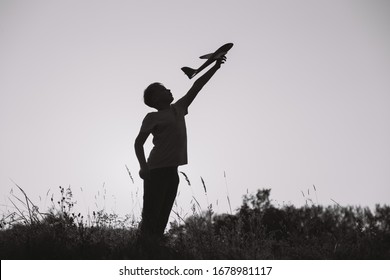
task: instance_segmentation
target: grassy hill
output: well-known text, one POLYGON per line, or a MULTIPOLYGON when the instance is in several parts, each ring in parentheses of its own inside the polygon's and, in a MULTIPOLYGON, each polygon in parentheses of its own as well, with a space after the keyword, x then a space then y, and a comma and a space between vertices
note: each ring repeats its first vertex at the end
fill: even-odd
POLYGON ((146 256, 137 246, 137 224, 102 211, 94 212, 88 221, 80 214, 72 213, 72 198, 66 190, 61 189, 62 199, 45 214, 39 213, 26 195, 23 203, 28 210, 26 215, 21 211, 3 217, 1 221, 0 240, 0 259, 142 259, 146 258, 171 259, 390 259, 390 207, 377 205, 374 211, 359 206, 353 207, 309 205, 297 208, 291 205, 276 207, 270 202, 270 189, 258 190, 256 194, 244 195, 241 207, 233 214, 214 214, 211 208, 201 213, 196 213, 182 222, 172 223, 163 243, 153 256, 146 256))

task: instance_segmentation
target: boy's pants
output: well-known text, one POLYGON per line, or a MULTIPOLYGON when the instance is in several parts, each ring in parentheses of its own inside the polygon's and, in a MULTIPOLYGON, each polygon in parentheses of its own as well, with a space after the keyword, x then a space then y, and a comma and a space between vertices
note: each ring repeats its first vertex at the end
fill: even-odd
POLYGON ((141 230, 141 235, 148 240, 149 238, 158 239, 162 237, 169 218, 170 213, 177 193, 179 181, 178 170, 178 166, 173 167, 150 169, 150 180, 144 180, 144 191, 141 230))

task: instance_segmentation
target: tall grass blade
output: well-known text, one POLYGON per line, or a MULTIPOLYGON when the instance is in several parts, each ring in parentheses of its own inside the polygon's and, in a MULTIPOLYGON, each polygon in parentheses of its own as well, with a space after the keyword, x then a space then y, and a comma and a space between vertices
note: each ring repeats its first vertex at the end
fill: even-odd
POLYGON ((203 178, 201 176, 201 180, 204 190, 205 194, 207 195, 207 191, 205 183, 203 178))
POLYGON ((26 202, 24 202, 19 198, 15 195, 13 193, 12 196, 20 202, 23 206, 27 207, 28 206, 24 203, 26 202))
POLYGON ((340 207, 342 206, 337 202, 331 198, 332 201, 340 207))
POLYGON ((230 211, 230 214, 232 214, 232 210, 229 196, 228 184, 227 181, 226 173, 224 170, 224 175, 225 183, 227 194, 227 199, 230 211))
POLYGON ((185 220, 181 217, 179 213, 173 209, 172 208, 172 212, 178 217, 178 219, 185 223, 185 220))
POLYGON ((196 203, 200 212, 202 212, 202 209, 200 204, 194 195, 192 197, 196 203))
POLYGON ((316 202, 318 206, 318 200, 316 188, 314 184, 313 183, 314 192, 315 190, 316 202))
POLYGON ((134 184, 134 180, 132 175, 127 165, 125 165, 126 168, 130 178, 133 184, 134 184))
POLYGON ((188 177, 184 172, 180 171, 180 172, 184 177, 187 182, 187 183, 190 187, 191 185, 190 181, 188 177))
MULTIPOLYGON (((25 198, 28 211, 29 215, 29 216, 31 223, 38 221, 38 220, 34 215, 33 210, 31 210, 30 205, 31 203, 32 209, 39 209, 38 208, 29 198, 23 189, 15 182, 11 179, 10 179, 18 188, 23 194, 25 198)), ((42 218, 42 215, 38 212, 41 216, 42 218)))
POLYGON ((20 214, 19 216, 24 220, 26 221, 27 224, 28 222, 28 221, 24 215, 21 211, 15 204, 11 199, 9 199, 10 201, 20 214))

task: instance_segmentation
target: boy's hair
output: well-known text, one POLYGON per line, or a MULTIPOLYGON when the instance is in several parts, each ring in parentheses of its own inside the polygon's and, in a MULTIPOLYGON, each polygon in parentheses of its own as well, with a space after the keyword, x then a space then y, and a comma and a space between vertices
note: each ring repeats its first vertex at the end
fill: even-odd
POLYGON ((162 83, 156 82, 151 84, 144 90, 144 103, 148 106, 154 108, 155 108, 156 105, 154 101, 154 96, 155 92, 163 87, 162 83))

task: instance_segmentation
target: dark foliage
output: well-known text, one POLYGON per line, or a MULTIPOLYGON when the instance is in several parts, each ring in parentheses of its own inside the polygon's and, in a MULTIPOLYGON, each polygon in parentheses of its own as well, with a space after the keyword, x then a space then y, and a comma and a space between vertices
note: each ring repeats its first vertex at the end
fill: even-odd
MULTIPOLYGON (((213 215, 210 209, 202 214, 196 214, 187 219, 184 224, 172 224, 165 241, 153 257, 160 259, 390 259, 390 207, 377 205, 373 213, 369 208, 332 206, 326 207, 315 205, 297 208, 293 206, 274 207, 269 198, 271 190, 260 190, 254 195, 244 196, 242 205, 234 215, 225 214, 213 215)), ((92 226, 88 226, 72 213, 64 211, 55 214, 51 213, 41 220, 23 224, 17 223, 6 229, 0 230, 0 259, 140 259, 145 257, 137 248, 137 231, 136 227, 117 226, 121 223, 113 223, 113 218, 103 213, 96 214, 96 219, 92 226)))
POLYGON ((369 208, 330 206, 326 207, 314 205, 297 208, 293 206, 274 207, 269 200, 270 189, 260 190, 254 195, 246 195, 243 200, 243 204, 235 215, 215 215, 212 220, 206 220, 203 216, 193 217, 186 221, 185 225, 173 227, 170 232, 177 236, 176 248, 182 251, 181 255, 187 258, 204 259, 326 259, 390 259, 390 207, 377 205, 373 214, 369 208))

